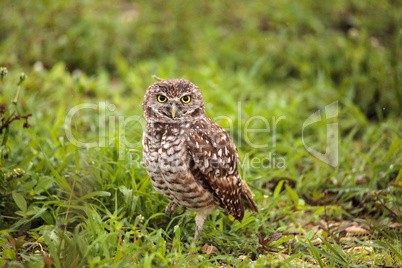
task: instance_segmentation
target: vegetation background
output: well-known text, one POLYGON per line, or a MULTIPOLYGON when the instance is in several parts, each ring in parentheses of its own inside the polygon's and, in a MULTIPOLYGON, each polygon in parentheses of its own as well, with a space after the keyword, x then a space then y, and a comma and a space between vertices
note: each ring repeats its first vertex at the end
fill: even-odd
MULTIPOLYGON (((401 113, 402 95, 401 76, 402 3, 393 0, 284 1, 107 1, 103 0, 29 1, 1 0, 0 5, 0 65, 8 69, 1 69, 0 96, 2 127, 0 135, 0 265, 12 267, 82 267, 163 266, 254 267, 266 266, 335 267, 402 267, 402 234, 401 230, 402 194, 402 144, 401 113), (242 173, 255 195, 260 215, 247 212, 242 224, 218 210, 208 218, 197 249, 199 254, 188 256, 194 231, 194 213, 165 217, 163 212, 168 200, 154 190, 144 168, 140 163, 143 120, 132 121, 123 128, 117 117, 142 116, 141 102, 146 88, 154 82, 153 75, 166 79, 183 78, 193 81, 202 91, 210 118, 226 115, 234 121, 232 127, 224 120, 217 121, 227 128, 233 127, 232 135, 237 144, 243 162, 259 159, 285 159, 285 167, 253 165, 243 168, 242 173), (335 101, 339 101, 339 165, 333 168, 312 157, 304 148, 301 138, 302 124, 312 113, 335 101), (276 148, 272 146, 272 132, 244 133, 245 123, 254 116, 262 116, 270 122, 272 117, 287 116, 278 125, 276 132, 276 148), (75 105, 93 102, 97 109, 83 109, 74 115, 71 126, 65 124, 66 115, 75 105), (78 148, 65 135, 70 129, 75 138, 84 142, 105 142, 94 147, 78 148), (269 148, 254 148, 247 143, 247 138, 255 144, 267 144, 269 148), (105 126, 98 118, 103 112, 105 116, 105 126), (132 144, 125 148, 124 138, 132 144)), ((326 121, 309 127, 307 143, 320 151, 325 151, 326 121)), ((266 127, 263 121, 253 121, 252 127, 266 127)))

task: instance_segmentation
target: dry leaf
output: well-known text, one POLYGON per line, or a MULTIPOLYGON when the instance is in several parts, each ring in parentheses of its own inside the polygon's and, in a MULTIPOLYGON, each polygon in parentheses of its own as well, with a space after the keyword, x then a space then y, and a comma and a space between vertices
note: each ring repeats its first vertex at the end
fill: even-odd
POLYGON ((277 254, 276 257, 278 257, 279 260, 283 261, 288 258, 290 257, 290 256, 286 254, 280 253, 281 254, 277 254))
POLYGON ((391 228, 400 228, 402 225, 398 223, 393 223, 388 226, 391 228))
POLYGON ((206 245, 205 243, 202 249, 203 252, 207 254, 215 254, 219 253, 219 249, 218 251, 217 247, 210 245, 209 246, 206 242, 206 245))
POLYGON ((44 264, 44 267, 50 267, 54 262, 53 258, 49 255, 48 255, 44 252, 42 252, 42 256, 44 264))
POLYGON ((359 226, 352 226, 345 228, 346 232, 351 233, 367 233, 369 232, 365 229, 359 226))
POLYGON ((354 247, 353 250, 355 252, 365 252, 363 253, 368 254, 374 251, 373 250, 371 247, 362 247, 358 246, 360 247, 354 247))

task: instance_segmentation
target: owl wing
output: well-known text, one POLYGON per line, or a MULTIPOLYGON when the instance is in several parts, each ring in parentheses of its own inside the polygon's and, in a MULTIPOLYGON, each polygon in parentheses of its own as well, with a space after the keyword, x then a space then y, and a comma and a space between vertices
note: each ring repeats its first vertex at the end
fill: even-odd
POLYGON ((240 221, 244 216, 244 209, 241 197, 242 181, 238 172, 237 166, 239 159, 239 155, 236 147, 233 141, 224 129, 207 117, 192 123, 187 132, 187 144, 192 161, 190 164, 191 171, 195 179, 207 189, 214 193, 215 198, 226 211, 240 221))

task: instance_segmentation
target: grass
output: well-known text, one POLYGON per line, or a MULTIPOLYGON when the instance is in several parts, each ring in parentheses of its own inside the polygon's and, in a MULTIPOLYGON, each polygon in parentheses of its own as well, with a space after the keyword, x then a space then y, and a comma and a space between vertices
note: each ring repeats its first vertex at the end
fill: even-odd
MULTIPOLYGON (((105 1, 30 3, 2 1, 0 20, 0 65, 8 67, 8 73, 0 81, 1 118, 33 114, 28 118, 29 128, 23 128, 24 118, 11 122, 0 135, 0 264, 18 267, 184 266, 215 267, 281 266, 320 267, 402 267, 401 247, 402 167, 401 93, 401 5, 390 1, 338 1, 330 7, 313 1, 266 3, 260 0, 249 3, 222 1, 214 3, 139 1, 133 4, 121 0, 113 6, 105 1), (148 85, 154 82, 153 75, 165 78, 184 78, 196 83, 203 93, 208 115, 226 128, 238 146, 242 164, 241 173, 253 192, 260 211, 258 215, 247 212, 241 224, 218 210, 207 219, 196 256, 188 256, 195 228, 194 213, 190 212, 168 218, 162 214, 169 200, 154 190, 142 162, 142 99, 148 85), (302 125, 310 115, 335 101, 339 101, 339 164, 333 168, 310 155, 302 143, 302 125), (70 125, 66 125, 66 117, 73 108, 83 104, 93 104, 73 115, 70 125), (204 244, 215 246, 220 252, 210 255, 201 250, 204 244), (69 130, 77 141, 98 144, 77 147, 68 136, 69 130), (251 128, 263 128, 264 132, 244 131, 251 128), (25 81, 20 80, 21 71, 29 75, 25 81)), ((319 122, 306 128, 304 140, 312 148, 324 152, 327 122, 319 122)))

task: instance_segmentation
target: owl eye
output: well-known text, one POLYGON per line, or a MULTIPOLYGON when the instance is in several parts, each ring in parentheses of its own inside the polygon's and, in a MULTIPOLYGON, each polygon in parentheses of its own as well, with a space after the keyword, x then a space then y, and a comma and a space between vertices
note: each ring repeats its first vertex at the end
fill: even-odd
POLYGON ((166 102, 167 100, 167 98, 163 95, 158 95, 157 98, 158 101, 162 103, 162 102, 166 102))
POLYGON ((185 103, 189 103, 191 99, 191 97, 189 96, 183 96, 181 99, 182 102, 185 103))

